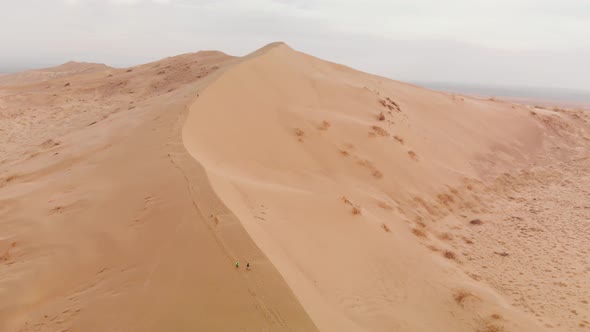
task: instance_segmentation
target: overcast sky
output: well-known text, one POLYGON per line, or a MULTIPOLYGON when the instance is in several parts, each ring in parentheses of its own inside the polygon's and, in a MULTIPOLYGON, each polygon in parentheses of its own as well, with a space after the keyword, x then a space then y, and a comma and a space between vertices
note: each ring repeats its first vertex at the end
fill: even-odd
POLYGON ((233 55, 244 55, 274 41, 283 41, 298 50, 326 59, 399 80, 574 88, 590 90, 590 0, 358 0, 56 0, 0 0, 0 72, 55 65, 70 60, 99 62, 118 67, 138 64, 169 56, 206 49, 217 49, 233 55))

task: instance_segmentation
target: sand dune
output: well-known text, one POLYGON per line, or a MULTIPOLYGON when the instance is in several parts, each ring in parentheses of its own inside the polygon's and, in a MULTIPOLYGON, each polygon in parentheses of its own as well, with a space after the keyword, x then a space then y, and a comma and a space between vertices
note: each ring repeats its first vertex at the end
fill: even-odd
POLYGON ((31 70, 12 74, 4 74, 0 75, 0 86, 24 85, 42 82, 57 78, 105 71, 114 69, 103 64, 79 62, 71 61, 58 66, 48 68, 31 70))
POLYGON ((587 112, 545 108, 440 93, 360 72, 298 52, 281 43, 274 43, 240 59, 213 50, 182 55, 131 68, 115 69, 100 65, 69 63, 50 70, 0 76, 0 226, 0 331, 545 331, 586 331, 590 326, 590 268, 588 239, 590 235, 590 117, 587 112), (252 263, 252 270, 244 270, 245 261, 252 263))
MULTIPOLYGON (((502 206, 492 203, 496 197, 483 193, 486 184, 509 174, 519 174, 529 166, 553 165, 552 155, 562 160, 589 155, 578 146, 586 130, 575 131, 579 123, 570 114, 443 94, 365 74, 293 51, 287 45, 275 44, 253 55, 212 83, 193 104, 182 135, 188 150, 206 169, 219 196, 240 219, 252 237, 280 271, 320 329, 330 331, 494 331, 503 329, 515 331, 540 331, 548 324, 562 324, 574 329, 580 324, 565 317, 534 316, 519 308, 495 284, 504 271, 516 276, 538 263, 531 257, 513 260, 488 275, 477 265, 500 258, 491 249, 503 251, 502 237, 514 239, 503 230, 486 226, 487 232, 473 234, 468 220, 479 218, 503 220, 493 212, 502 212, 502 206), (473 236, 497 239, 496 243, 465 245, 473 236), (561 154, 549 154, 557 148, 561 154)), ((558 288, 545 284, 547 297, 538 297, 540 307, 569 302, 558 298, 558 288)), ((586 261, 584 270, 567 278, 583 290, 589 273, 586 261)), ((589 308, 572 300, 571 309, 586 317, 589 308)), ((496 190, 518 190, 511 182, 496 190)), ((520 279, 524 284, 531 276, 520 279)))
POLYGON ((69 79, 70 85, 66 87, 61 79, 23 91, 16 90, 2 91, 9 118, 2 118, 3 125, 14 124, 20 128, 3 137, 13 144, 3 148, 0 177, 0 331, 275 331, 279 330, 314 331, 315 326, 274 267, 248 236, 237 219, 215 196, 202 169, 184 150, 180 136, 188 102, 233 59, 220 53, 201 53, 171 58, 155 63, 105 74, 91 74, 69 79), (251 272, 244 269, 246 259, 255 264, 251 272), (239 270, 233 266, 237 259, 244 262, 239 270), (23 100, 33 90, 35 96, 23 100))

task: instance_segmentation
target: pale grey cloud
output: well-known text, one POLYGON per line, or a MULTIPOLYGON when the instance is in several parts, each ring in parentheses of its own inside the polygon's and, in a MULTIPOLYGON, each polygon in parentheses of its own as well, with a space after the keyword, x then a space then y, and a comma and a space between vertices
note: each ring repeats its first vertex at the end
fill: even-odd
POLYGON ((125 66, 158 59, 167 56, 204 49, 217 49, 238 55, 245 54, 272 41, 283 40, 299 50, 365 70, 403 80, 469 82, 539 86, 558 86, 590 89, 590 68, 587 64, 590 50, 590 2, 585 0, 449 0, 290 0, 0 0, 0 40, 2 44, 0 55, 0 70, 50 65, 73 59, 102 62, 117 66, 125 66))

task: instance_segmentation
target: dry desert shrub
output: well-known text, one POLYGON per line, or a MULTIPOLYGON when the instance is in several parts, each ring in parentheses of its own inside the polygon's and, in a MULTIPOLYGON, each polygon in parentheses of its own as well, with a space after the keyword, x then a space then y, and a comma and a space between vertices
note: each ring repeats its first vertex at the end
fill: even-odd
POLYGON ((342 198, 341 198, 345 204, 352 205, 353 205, 352 203, 346 196, 342 196, 342 198))
POLYGON ((361 211, 359 207, 355 206, 354 207, 353 205, 352 210, 353 215, 360 215, 361 213, 361 211))
POLYGON ((16 175, 10 175, 12 176, 8 176, 5 180, 6 183, 12 182, 12 181, 16 180, 18 176, 16 175))
POLYGON ((361 214, 361 210, 360 207, 354 204, 344 196, 343 195, 342 199, 344 203, 351 206, 352 208, 352 214, 355 215, 359 215, 361 214))
POLYGON ((385 116, 382 112, 378 115, 377 119, 380 121, 384 121, 385 120, 385 116))
POLYGON ((218 225, 220 221, 218 217, 219 216, 213 215, 210 216, 212 217, 214 224, 217 226, 218 225))
POLYGON ((426 233, 423 231, 417 228, 413 228, 412 231, 413 234, 418 237, 425 238, 427 237, 426 233))
POLYGON ((445 241, 449 241, 453 239, 452 235, 450 233, 446 233, 446 232, 441 234, 437 237, 440 239, 445 241))
POLYGON ((295 135, 299 137, 303 137, 305 133, 304 132, 304 131, 299 128, 296 128, 295 131, 295 135))
POLYGON ((477 330, 477 332, 503 332, 504 330, 504 328, 500 326, 494 325, 487 325, 482 329, 477 330))
POLYGON ((382 128, 378 126, 371 126, 372 129, 375 134, 380 136, 385 137, 389 136, 389 133, 385 130, 382 128))
POLYGON ((470 224, 473 225, 482 225, 483 223, 484 222, 479 219, 474 219, 470 221, 470 224))
POLYGON ((492 318, 496 320, 498 320, 502 319, 502 316, 498 314, 492 314, 491 317, 492 318))
POLYGON ((452 260, 456 260, 456 255, 452 252, 448 250, 446 250, 443 255, 446 258, 452 260))
POLYGON ((339 149, 340 154, 345 157, 349 156, 349 152, 343 149, 339 149))
POLYGON ((454 198, 450 195, 445 193, 443 194, 439 194, 437 197, 440 203, 441 202, 443 204, 448 206, 449 205, 452 203, 454 203, 454 198))
POLYGON ((375 169, 372 173, 373 177, 378 178, 378 179, 383 177, 383 175, 381 171, 375 169))
POLYGON ((326 130, 330 128, 331 124, 327 121, 323 120, 319 128, 321 130, 326 130))
POLYGON ((8 262, 9 261, 12 259, 10 251, 13 248, 15 248, 17 243, 16 242, 12 242, 10 246, 7 249, 5 253, 1 256, 0 257, 0 261, 8 262))
POLYGON ((404 143, 404 139, 396 135, 394 136, 393 137, 393 138, 403 145, 404 143))
POLYGON ((407 153, 411 159, 412 158, 413 160, 417 160, 418 159, 417 154, 413 151, 409 150, 411 151, 408 151, 407 153))
POLYGON ((428 245, 427 248, 432 251, 435 252, 440 252, 440 248, 439 250, 436 246, 432 245, 428 245))
POLYGON ((456 303, 462 306, 464 305, 465 300, 469 297, 474 296, 469 291, 463 290, 459 290, 454 293, 453 297, 456 303))
POLYGON ((383 228, 385 232, 390 232, 390 229, 387 225, 383 224, 382 223, 382 228, 383 228))
POLYGON ((474 242, 468 238, 464 236, 462 238, 466 244, 473 244, 474 242))

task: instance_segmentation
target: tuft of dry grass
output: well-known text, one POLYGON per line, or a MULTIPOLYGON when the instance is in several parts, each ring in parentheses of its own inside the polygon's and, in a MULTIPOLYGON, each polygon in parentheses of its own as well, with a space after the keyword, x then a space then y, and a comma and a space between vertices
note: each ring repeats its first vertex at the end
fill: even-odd
POLYGON ((383 227, 384 231, 389 233, 390 232, 390 228, 385 224, 382 224, 382 229, 383 227))
POLYGON ((408 151, 407 153, 411 159, 412 158, 413 160, 417 160, 418 159, 417 154, 413 151, 409 150, 411 151, 408 151))
POLYGON ((404 143, 404 139, 396 135, 394 136, 393 137, 393 138, 403 145, 404 143))
POLYGON ((340 154, 345 157, 349 156, 349 152, 343 149, 339 149, 340 154))
POLYGON ((382 112, 378 115, 377 119, 380 121, 384 121, 385 120, 385 116, 382 112))
POLYGON ((361 213, 361 211, 359 207, 355 206, 354 207, 353 205, 352 210, 353 215, 360 215, 361 213))

